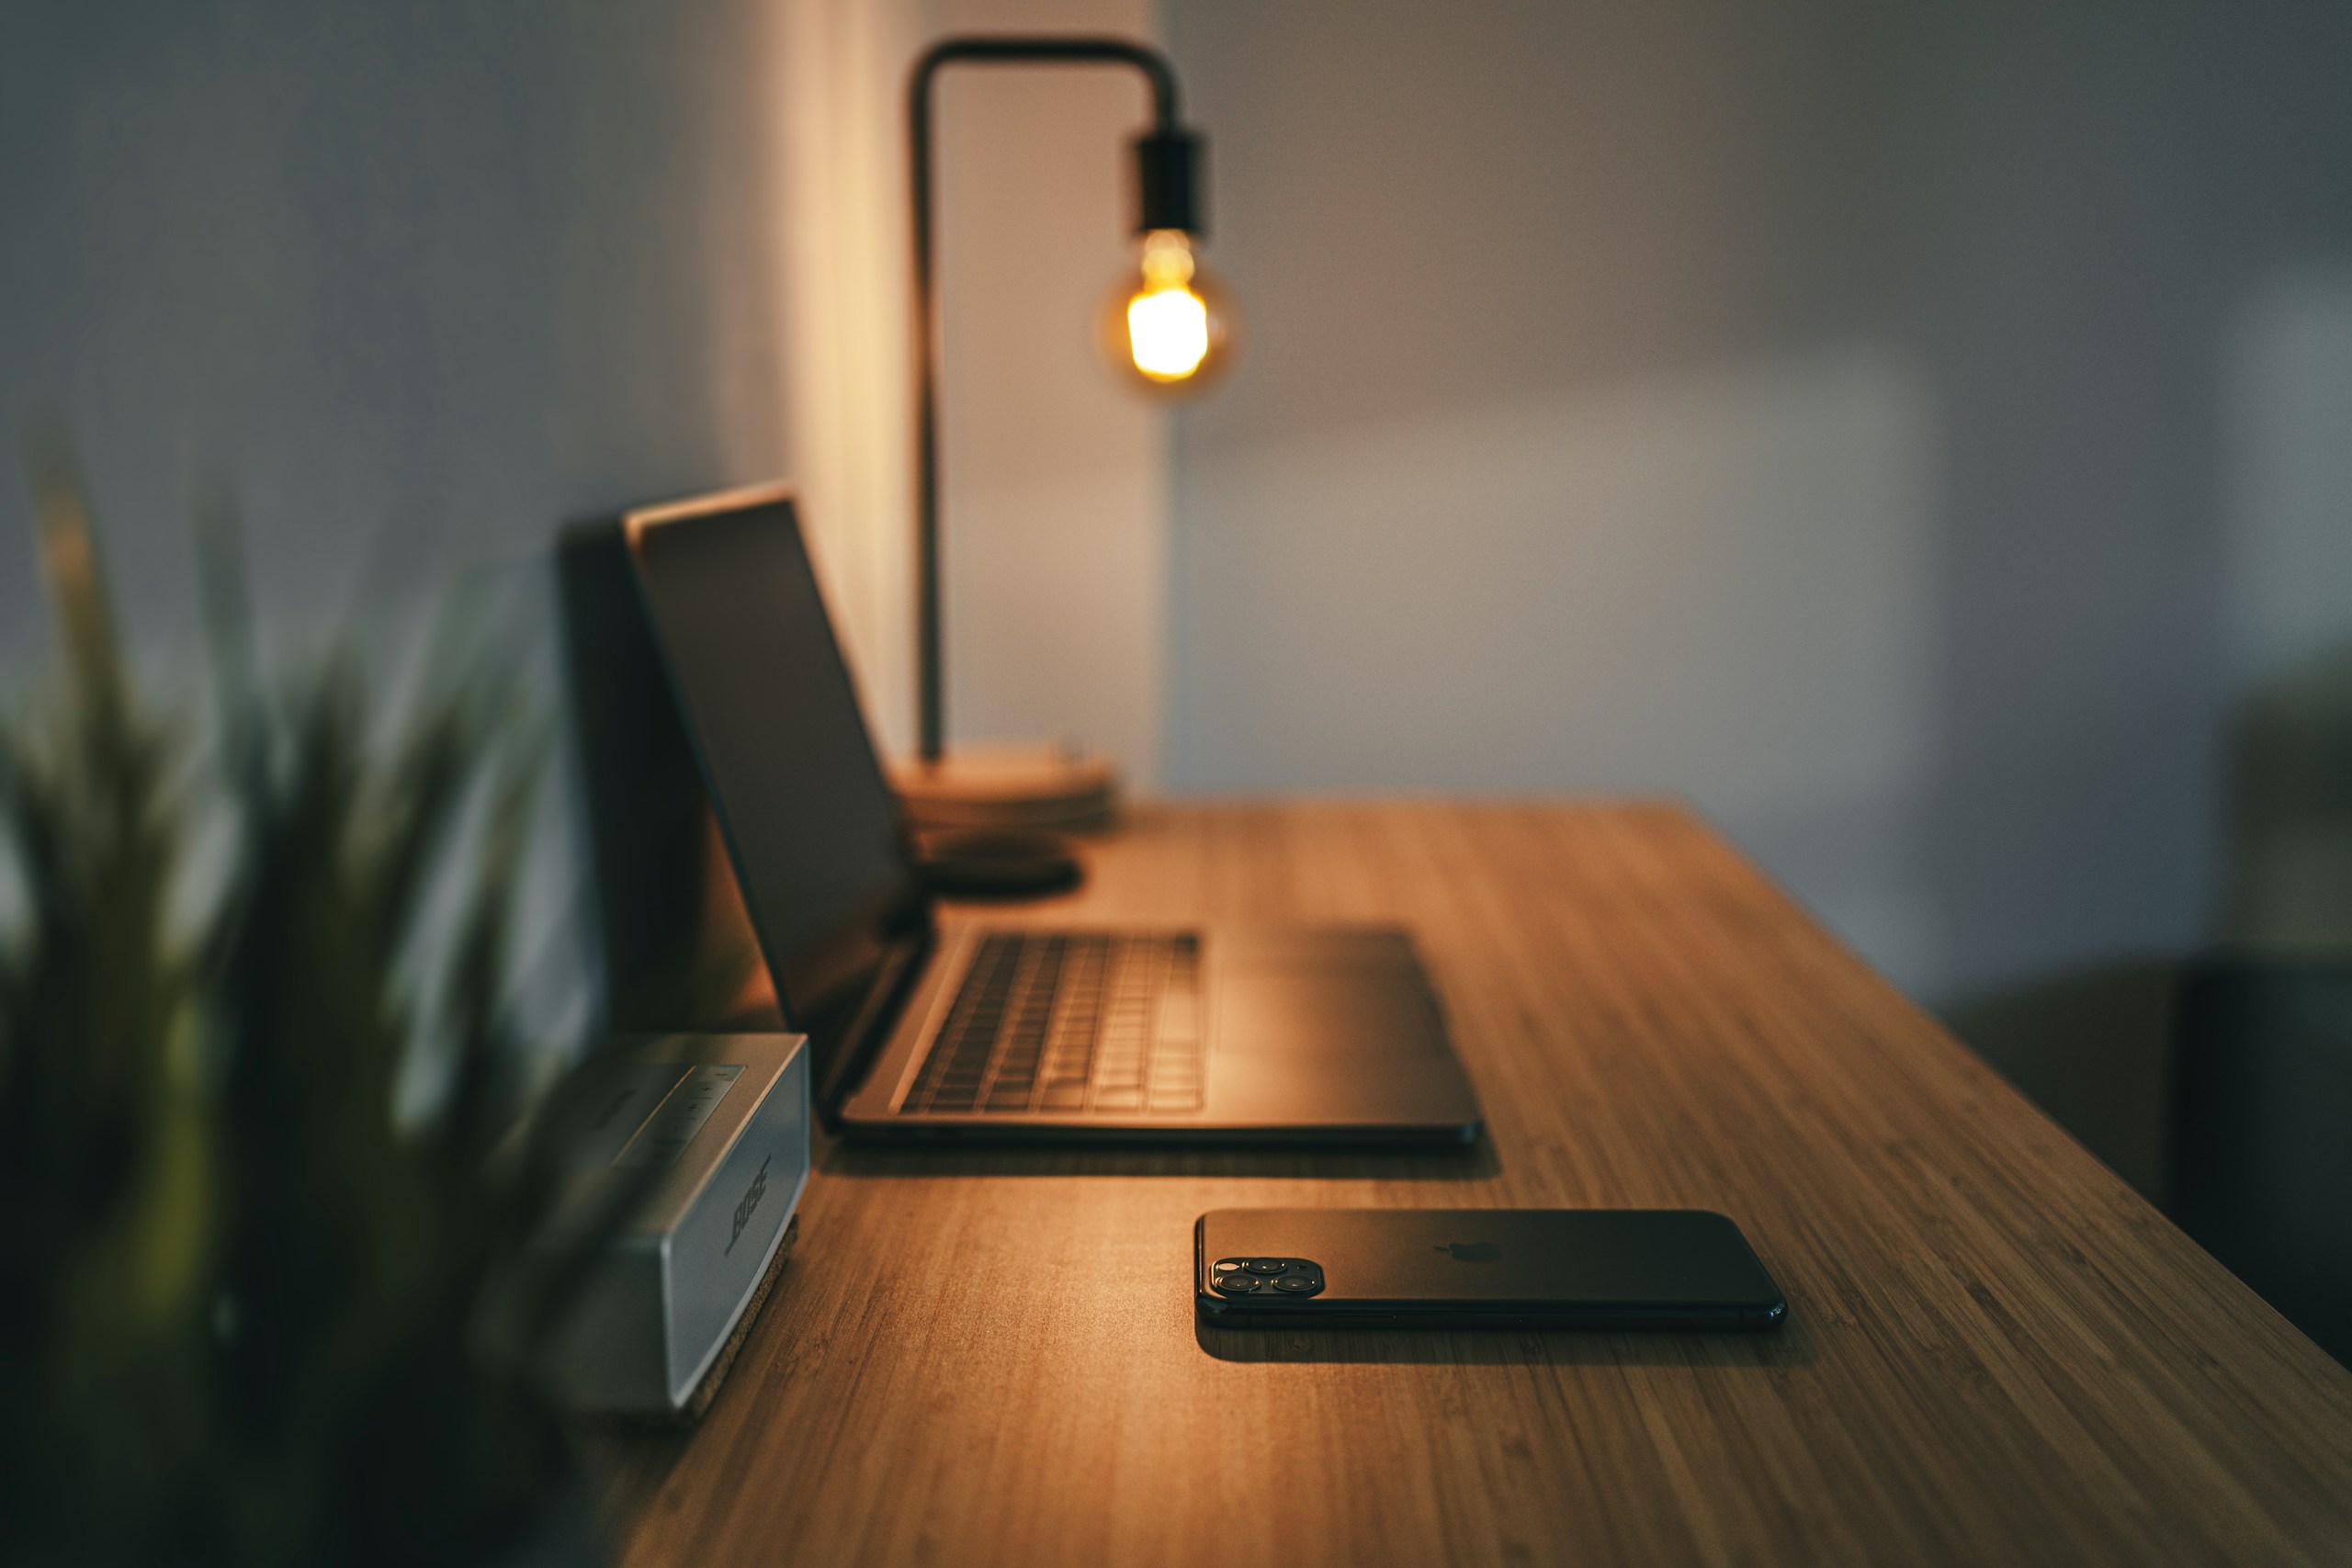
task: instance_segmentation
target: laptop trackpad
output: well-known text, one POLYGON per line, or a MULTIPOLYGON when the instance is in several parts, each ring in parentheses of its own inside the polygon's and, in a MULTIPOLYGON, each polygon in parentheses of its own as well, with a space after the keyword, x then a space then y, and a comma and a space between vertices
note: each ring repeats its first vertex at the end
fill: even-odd
POLYGON ((1259 969, 1252 964, 1218 973, 1212 996, 1217 1023, 1214 1038, 1218 1053, 1249 1052, 1356 1057, 1378 1054, 1415 1054, 1442 1051, 1444 1035, 1433 1001, 1416 972, 1363 968, 1338 972, 1308 966, 1259 969))

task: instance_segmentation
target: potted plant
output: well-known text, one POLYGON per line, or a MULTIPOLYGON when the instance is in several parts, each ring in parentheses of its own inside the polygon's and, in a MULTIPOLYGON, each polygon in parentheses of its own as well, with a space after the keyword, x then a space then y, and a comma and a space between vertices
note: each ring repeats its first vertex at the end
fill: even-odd
POLYGON ((577 1495, 562 1431, 529 1383, 471 1352, 482 1280, 529 1224, 535 1186, 528 1163, 496 1156, 522 1106, 535 1061, 503 1005, 518 864, 541 751, 514 684, 465 660, 387 726, 378 726, 368 683, 348 653, 282 678, 258 674, 227 529, 207 534, 211 702, 159 706, 142 694, 116 631, 84 486, 54 444, 31 462, 41 566, 61 636, 56 678, 0 716, 0 1192, 12 1223, 0 1273, 0 1558, 12 1562, 503 1562, 546 1537, 552 1500, 577 1495), (401 1075, 424 1050, 446 1086, 421 1112, 400 1113, 401 1075), (421 953, 446 980, 429 996, 413 982, 421 953))

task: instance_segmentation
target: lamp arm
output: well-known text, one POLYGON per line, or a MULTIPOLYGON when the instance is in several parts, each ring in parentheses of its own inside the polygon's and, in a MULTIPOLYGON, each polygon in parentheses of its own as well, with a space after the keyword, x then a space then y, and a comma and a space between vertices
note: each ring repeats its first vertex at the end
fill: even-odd
POLYGON ((968 35, 947 38, 925 51, 916 65, 910 86, 910 109, 917 117, 927 118, 932 81, 943 67, 956 62, 1034 63, 1125 63, 1145 74, 1151 91, 1156 130, 1165 132, 1175 130, 1179 118, 1178 88, 1172 66, 1163 51, 1125 39, 1096 36, 1000 36, 968 35))
POLYGON ((910 78, 908 98, 917 400, 918 698, 921 759, 933 764, 942 759, 944 694, 938 547, 938 452, 932 175, 932 101, 934 80, 943 69, 956 63, 1126 65, 1143 73, 1150 86, 1153 130, 1136 142, 1141 185, 1141 229, 1170 228, 1194 231, 1199 227, 1196 195, 1197 140, 1179 127, 1177 84, 1172 66, 1164 52, 1124 39, 1085 36, 960 36, 941 40, 921 57, 910 78))

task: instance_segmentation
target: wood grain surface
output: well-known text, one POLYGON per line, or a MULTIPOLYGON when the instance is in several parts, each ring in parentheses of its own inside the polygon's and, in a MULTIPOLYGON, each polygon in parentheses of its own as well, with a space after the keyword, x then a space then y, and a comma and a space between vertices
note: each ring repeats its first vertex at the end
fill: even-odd
POLYGON ((827 1149, 802 1201, 799 1247, 703 1425, 689 1436, 607 1439, 599 1452, 626 1561, 635 1564, 832 1563, 2085 1563, 2352 1562, 2352 1379, 1687 814, 1668 807, 1301 805, 1156 808, 1094 849, 1085 890, 1018 917, 1398 920, 1415 930, 1489 1116, 1489 1140, 1469 1154, 827 1149), (1218 1205, 1708 1206, 1736 1217, 1790 1298, 1791 1323, 1773 1337, 1248 1332, 1197 1329, 1189 1293, 1193 1219, 1218 1205))

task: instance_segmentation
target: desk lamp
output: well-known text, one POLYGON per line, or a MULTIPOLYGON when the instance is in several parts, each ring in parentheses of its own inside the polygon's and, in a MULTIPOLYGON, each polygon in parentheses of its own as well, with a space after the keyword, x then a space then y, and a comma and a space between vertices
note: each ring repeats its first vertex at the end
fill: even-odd
POLYGON ((1205 228, 1199 191, 1202 140, 1180 125, 1173 68, 1161 51, 1124 39, 1086 37, 954 37, 933 47, 916 64, 909 88, 909 125, 918 421, 917 515, 919 755, 895 771, 894 783, 916 829, 983 829, 960 848, 995 864, 1008 891, 1022 882, 1024 863, 1040 886, 1073 871, 1065 847, 1038 830, 1102 826, 1115 810, 1115 776, 1107 761, 1046 747, 990 748, 952 755, 944 748, 938 525, 938 379, 932 197, 932 97, 937 74, 954 64, 1108 64, 1138 70, 1150 86, 1153 123, 1133 142, 1138 199, 1136 273, 1115 288, 1098 324, 1104 347, 1128 379, 1156 393, 1183 393, 1205 385, 1231 356, 1231 316, 1221 293, 1198 265, 1193 251, 1205 228))

